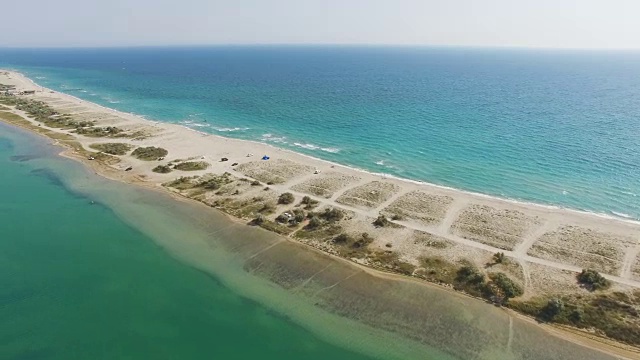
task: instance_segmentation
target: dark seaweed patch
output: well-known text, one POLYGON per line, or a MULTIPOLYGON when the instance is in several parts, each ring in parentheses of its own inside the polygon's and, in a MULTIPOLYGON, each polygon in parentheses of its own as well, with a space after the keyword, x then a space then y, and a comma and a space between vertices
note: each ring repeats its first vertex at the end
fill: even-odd
POLYGON ((15 156, 11 156, 10 159, 11 161, 20 162, 24 162, 39 158, 41 156, 35 155, 13 155, 15 156))
POLYGON ((50 184, 61 187, 66 188, 66 187, 58 175, 54 172, 49 169, 43 168, 40 168, 30 171, 30 174, 46 179, 50 184))

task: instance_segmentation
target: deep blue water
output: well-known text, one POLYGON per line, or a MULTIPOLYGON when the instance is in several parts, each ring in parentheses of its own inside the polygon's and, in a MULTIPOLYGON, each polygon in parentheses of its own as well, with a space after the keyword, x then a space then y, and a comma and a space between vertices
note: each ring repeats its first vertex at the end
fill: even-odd
POLYGON ((230 47, 173 48, 0 50, 0 66, 16 69, 35 79, 38 83, 103 105, 162 121, 181 123, 202 131, 240 138, 263 141, 322 158, 373 171, 498 196, 640 219, 640 52, 615 52, 379 47, 230 47))

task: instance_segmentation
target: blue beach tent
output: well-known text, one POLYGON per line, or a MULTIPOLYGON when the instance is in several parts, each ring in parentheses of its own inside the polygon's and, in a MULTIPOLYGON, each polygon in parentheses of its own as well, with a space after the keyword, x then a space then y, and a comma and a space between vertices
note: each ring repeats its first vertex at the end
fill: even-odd
POLYGON ((271 158, 269 156, 265 155, 262 157, 262 160, 268 160, 271 158))

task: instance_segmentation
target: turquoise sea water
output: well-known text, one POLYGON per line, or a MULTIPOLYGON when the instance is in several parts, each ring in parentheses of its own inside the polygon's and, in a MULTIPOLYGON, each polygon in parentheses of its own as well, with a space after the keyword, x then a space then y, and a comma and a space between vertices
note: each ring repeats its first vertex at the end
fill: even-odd
POLYGON ((508 198, 573 208, 640 220, 640 101, 640 52, 613 52, 375 47, 228 47, 170 48, 0 50, 0 66, 20 70, 42 85, 94 102, 156 120, 179 123, 202 131, 245 139, 261 141, 363 169, 508 198))

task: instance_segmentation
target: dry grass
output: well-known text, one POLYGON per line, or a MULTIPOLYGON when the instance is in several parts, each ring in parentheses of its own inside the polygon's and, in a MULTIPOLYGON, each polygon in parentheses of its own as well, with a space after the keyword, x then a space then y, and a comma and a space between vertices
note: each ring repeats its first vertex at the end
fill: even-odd
POLYGON ((399 191, 399 186, 391 183, 378 181, 372 181, 372 182, 356 187, 347 191, 339 197, 336 201, 343 204, 354 206, 369 208, 376 208, 386 201, 399 191))
POLYGON ((302 192, 308 194, 326 198, 331 198, 335 192, 349 185, 350 184, 359 180, 359 178, 355 176, 344 175, 344 174, 333 172, 323 174, 319 174, 318 176, 296 185, 292 187, 292 190, 302 192))
POLYGON ((555 231, 549 232, 540 237, 533 245, 528 253, 533 256, 554 261, 575 265, 584 268, 591 268, 609 274, 615 275, 619 273, 624 255, 629 248, 636 245, 637 240, 630 237, 618 236, 614 234, 575 226, 564 226, 555 231))
POLYGON ((308 174, 314 171, 314 167, 299 164, 292 161, 280 159, 264 161, 260 160, 242 164, 237 167, 236 170, 246 175, 263 182, 269 184, 269 183, 278 184, 284 183, 304 174, 308 174))
POLYGON ((420 191, 413 191, 403 195, 382 211, 381 213, 389 217, 398 216, 428 225, 439 223, 445 216, 448 208, 453 201, 453 198, 446 196, 442 196, 430 194, 420 191))
POLYGON ((462 212, 456 221, 452 226, 452 231, 456 234, 465 238, 502 249, 508 250, 512 250, 517 244, 521 242, 524 235, 533 228, 540 225, 540 220, 535 217, 526 215, 523 213, 515 210, 499 209, 482 205, 471 205, 462 212))

